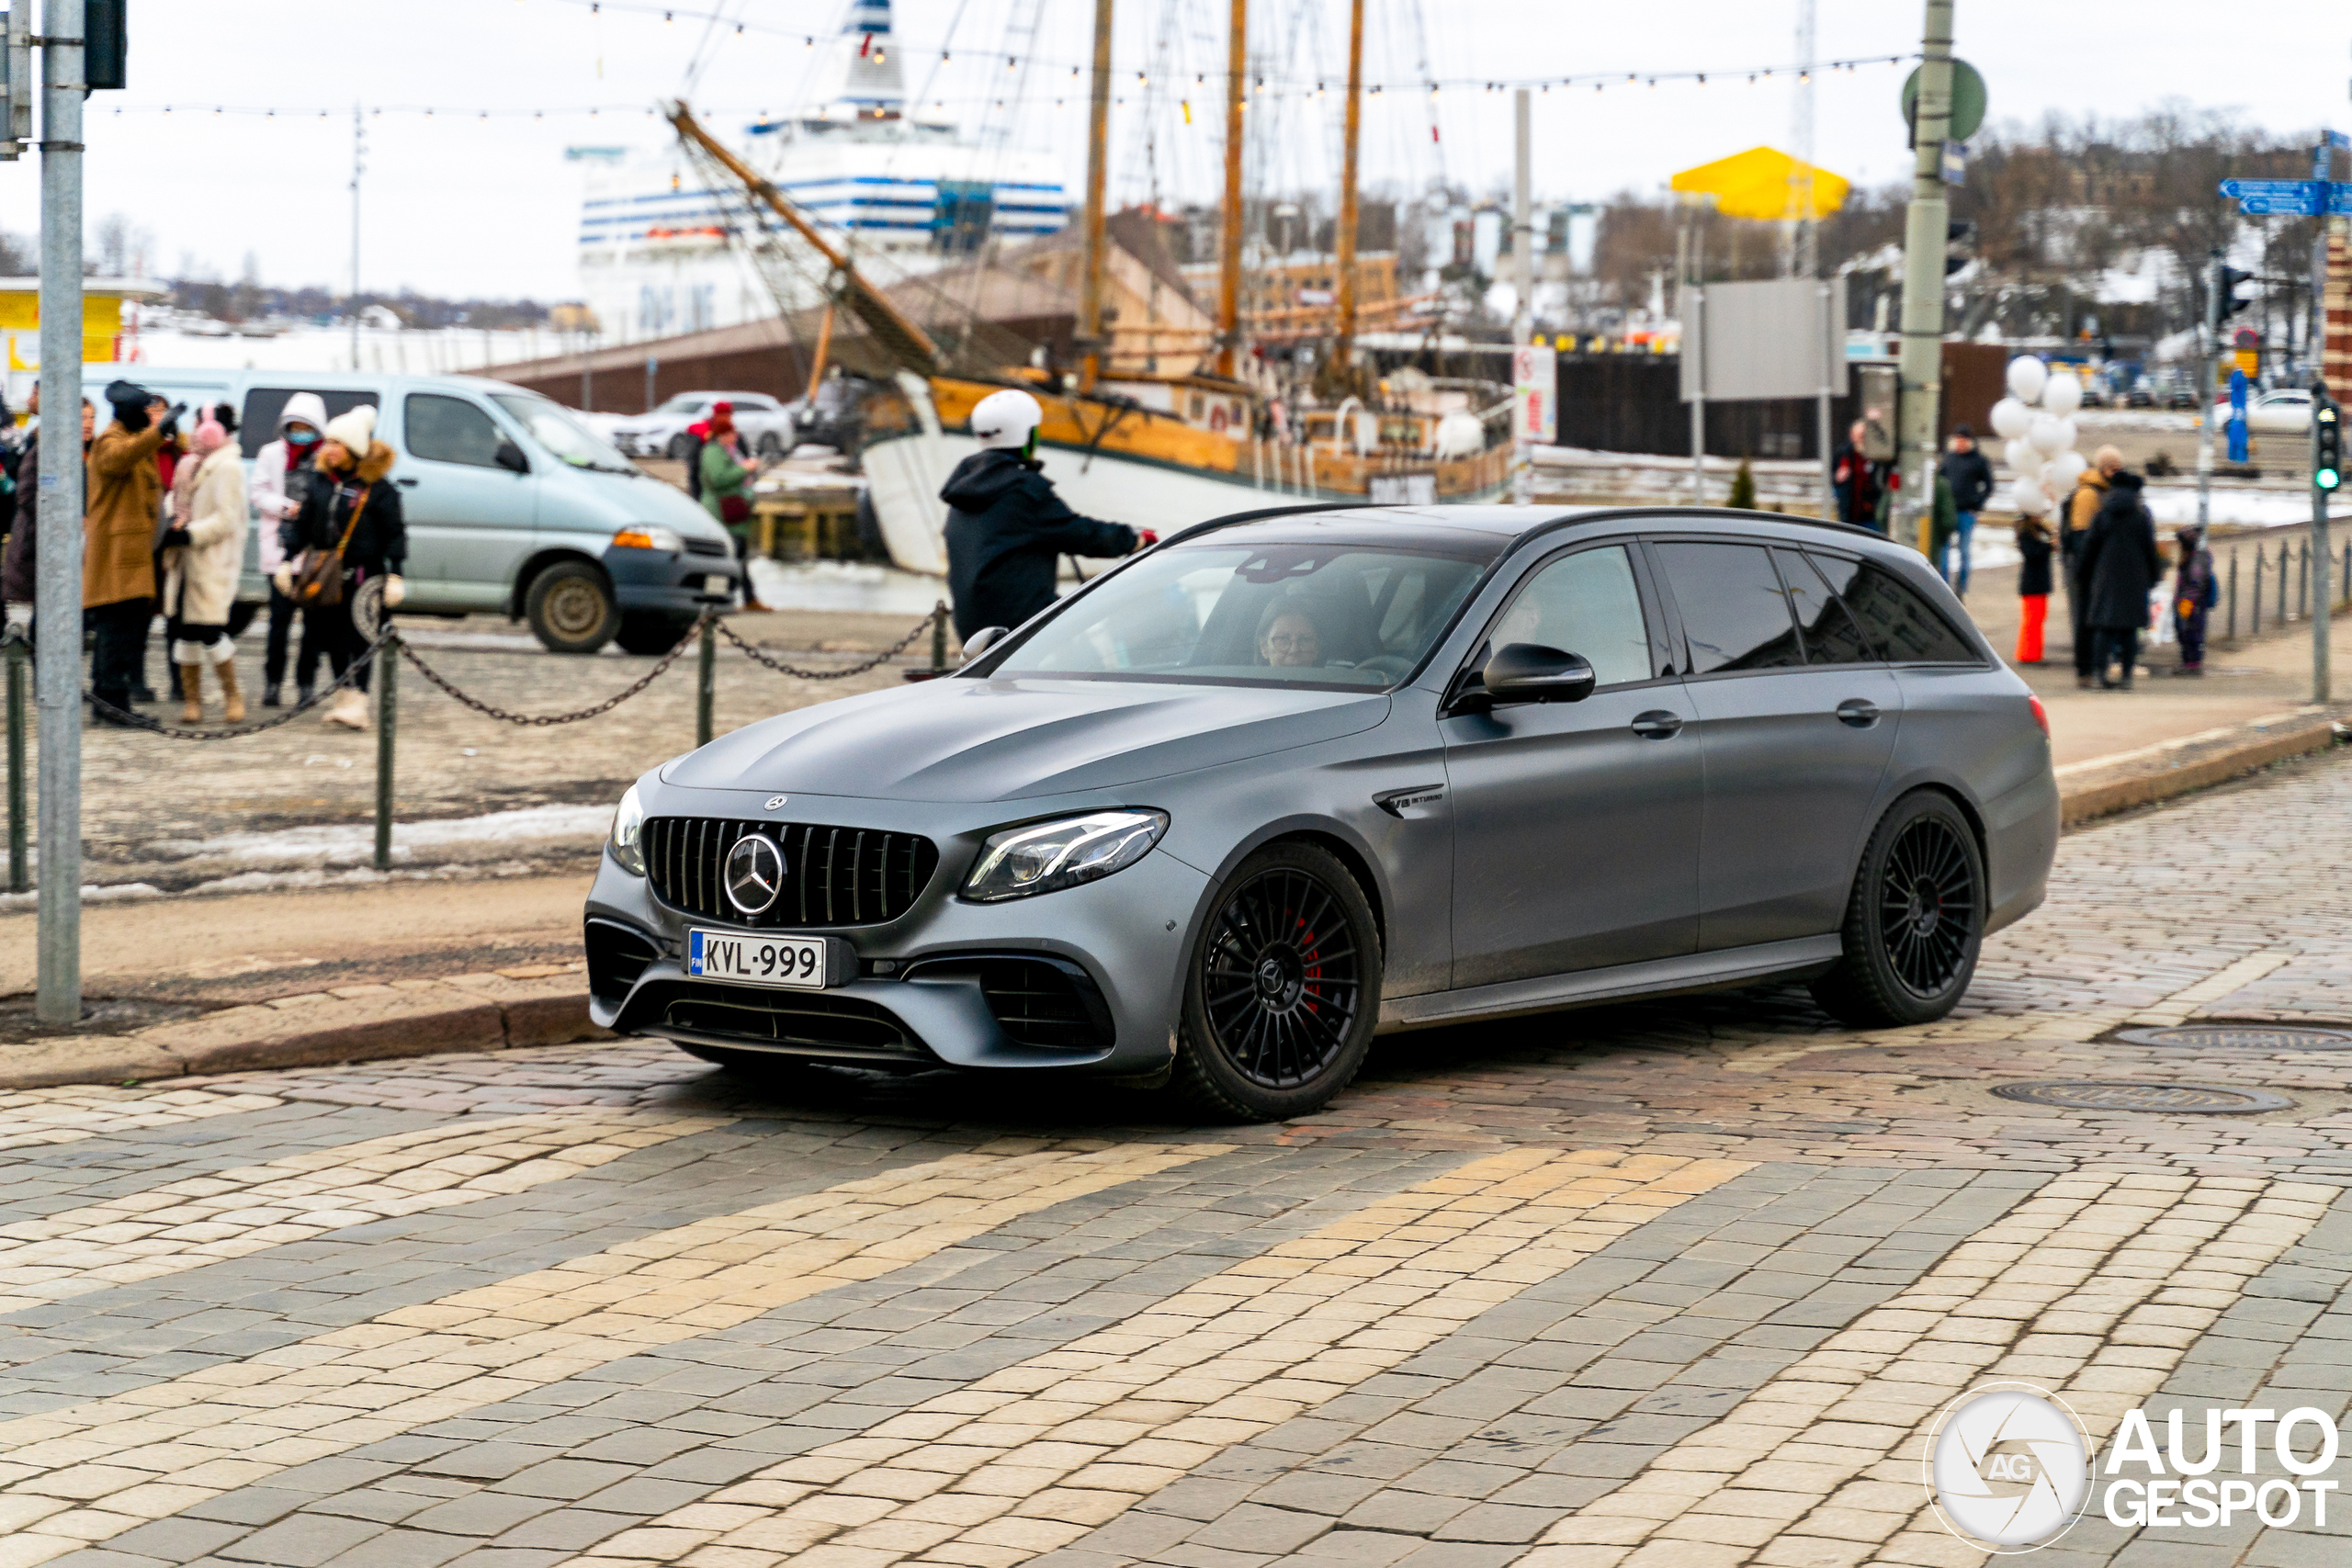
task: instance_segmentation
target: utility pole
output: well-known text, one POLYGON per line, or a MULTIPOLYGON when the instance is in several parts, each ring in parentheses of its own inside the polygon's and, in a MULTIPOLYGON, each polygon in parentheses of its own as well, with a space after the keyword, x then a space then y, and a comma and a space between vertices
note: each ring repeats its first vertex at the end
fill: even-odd
MULTIPOLYGON (((2331 702, 2329 490, 2319 483, 2316 459, 2312 488, 2311 554, 2312 561, 2312 701, 2324 705, 2331 702)), ((2328 209, 2327 196, 2335 146, 2347 141, 2341 133, 2324 130, 2314 151, 2313 179, 2318 182, 2312 267, 2312 387, 2324 396, 2333 395, 2324 384, 2328 209)), ((2315 460, 2319 429, 2316 418, 2312 428, 2315 460)))
POLYGON ((1108 114, 1110 109, 1114 0, 1095 0, 1094 33, 1087 182, 1084 212, 1084 269, 1081 280, 1077 346, 1080 355, 1080 390, 1090 390, 1095 385, 1106 358, 1102 299, 1105 265, 1108 114))
MULTIPOLYGON (((1534 243, 1531 196, 1532 129, 1530 88, 1515 89, 1515 159, 1512 243, 1514 281, 1517 297, 1512 331, 1514 347, 1525 347, 1532 339, 1534 243)), ((1515 504, 1532 504, 1532 443, 1524 431, 1524 420, 1519 421, 1522 430, 1513 453, 1513 489, 1515 504)))
POLYGON ((364 171, 364 121, 361 106, 355 104, 353 114, 353 162, 350 184, 351 206, 351 286, 349 305, 351 368, 355 373, 360 370, 359 334, 361 176, 364 171))
POLYGON ((1898 371, 1900 515, 1909 529, 1894 536, 1909 539, 1927 554, 1932 513, 1940 396, 1944 264, 1949 222, 1942 162, 1952 107, 1952 0, 1926 0, 1922 61, 1913 131, 1916 157, 1913 192, 1906 215, 1905 258, 1898 371))
POLYGON ((1799 0, 1795 49, 1800 73, 1792 102, 1792 144, 1797 166, 1790 173, 1790 198, 1796 218, 1790 254, 1790 276, 1811 277, 1817 272, 1817 231, 1815 217, 1815 0, 1799 0))
POLYGON ((2218 377, 2218 340, 2221 320, 2221 296, 2228 282, 2224 251, 2214 248, 2209 262, 2206 310, 2201 322, 2199 416, 2196 523, 2201 536, 2209 525, 2211 487, 2214 466, 2214 434, 2215 415, 2213 395, 2218 377))
POLYGON ((83 329, 83 154, 85 0, 46 0, 42 39, 41 200, 40 317, 41 396, 37 509, 36 643, 39 834, 37 1018, 51 1026, 77 1023, 82 1012, 80 947, 81 828, 81 675, 85 470, 81 434, 83 329))

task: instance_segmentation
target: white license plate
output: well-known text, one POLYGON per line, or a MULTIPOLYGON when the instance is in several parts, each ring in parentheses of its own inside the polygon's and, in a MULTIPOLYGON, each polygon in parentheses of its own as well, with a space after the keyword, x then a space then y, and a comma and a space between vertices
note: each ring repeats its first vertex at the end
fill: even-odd
POLYGON ((733 587, 733 580, 726 575, 709 574, 703 579, 703 592, 707 594, 721 595, 731 593, 733 587))
POLYGON ((689 936, 687 974, 694 976, 781 987, 820 989, 826 986, 826 943, 820 939, 778 936, 758 936, 692 929, 689 936))

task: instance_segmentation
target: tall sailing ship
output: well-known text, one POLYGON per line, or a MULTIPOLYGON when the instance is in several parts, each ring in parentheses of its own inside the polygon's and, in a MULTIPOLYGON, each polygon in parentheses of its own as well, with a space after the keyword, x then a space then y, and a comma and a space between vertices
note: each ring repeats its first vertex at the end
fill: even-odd
MULTIPOLYGON (((1046 474, 1073 508, 1087 514, 1164 531, 1279 498, 1349 503, 1469 502, 1497 499, 1509 482, 1508 389, 1484 382, 1439 383, 1414 371, 1379 379, 1356 351, 1356 152, 1362 103, 1363 0, 1355 0, 1331 333, 1312 389, 1283 395, 1249 353, 1241 310, 1243 85, 1247 74, 1245 0, 1233 2, 1222 244, 1215 313, 1194 302, 1174 267, 1155 267, 1150 241, 1114 247, 1105 202, 1112 0, 1098 0, 1089 165, 1082 220, 1074 243, 974 245, 957 264, 914 272, 720 141, 680 102, 669 116, 684 150, 741 236, 796 344, 808 344, 808 380, 845 366, 890 389, 869 402, 862 459, 876 519, 896 564, 934 575, 944 571, 943 483, 956 464, 978 448, 967 422, 979 400, 1006 386, 1030 390, 1045 410, 1037 446, 1046 474), (1039 296, 1066 282, 1076 291, 1075 365, 1064 366, 1019 327, 1051 308, 1039 296), (1144 321, 1124 321, 1110 308, 1115 268, 1142 272, 1154 305, 1144 321)), ((904 100, 876 90, 862 111, 878 125, 906 114, 904 100)), ((858 0, 859 13, 888 27, 888 0, 858 0)))

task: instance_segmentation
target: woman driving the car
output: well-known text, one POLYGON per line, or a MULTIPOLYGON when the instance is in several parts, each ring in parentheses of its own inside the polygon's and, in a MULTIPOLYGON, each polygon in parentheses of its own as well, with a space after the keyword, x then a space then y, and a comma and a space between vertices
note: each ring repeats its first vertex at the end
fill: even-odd
POLYGON ((1297 606, 1278 602, 1270 611, 1260 630, 1257 648, 1259 661, 1265 666, 1283 668, 1310 667, 1322 663, 1321 637, 1314 621, 1297 606))

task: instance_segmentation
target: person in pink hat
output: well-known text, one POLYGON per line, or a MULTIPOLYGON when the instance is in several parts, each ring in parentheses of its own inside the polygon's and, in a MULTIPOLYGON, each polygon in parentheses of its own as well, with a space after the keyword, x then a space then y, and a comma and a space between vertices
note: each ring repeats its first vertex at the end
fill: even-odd
POLYGON ((199 724, 204 718, 202 674, 208 666, 214 670, 222 693, 225 721, 242 723, 246 712, 234 667, 234 644, 227 630, 243 558, 248 515, 247 489, 240 453, 228 434, 234 414, 223 405, 208 411, 194 431, 189 463, 196 468, 184 521, 177 517, 162 536, 163 606, 169 630, 170 657, 183 693, 182 723, 199 724))

